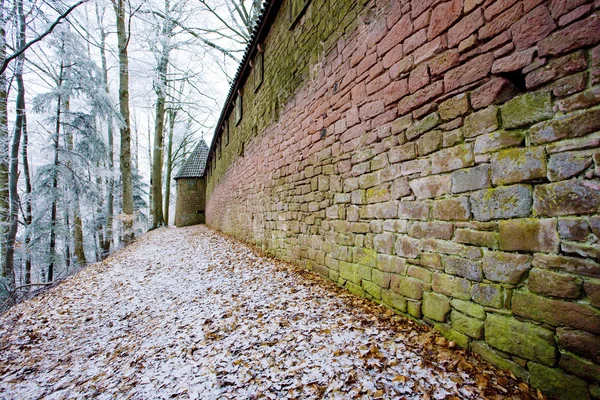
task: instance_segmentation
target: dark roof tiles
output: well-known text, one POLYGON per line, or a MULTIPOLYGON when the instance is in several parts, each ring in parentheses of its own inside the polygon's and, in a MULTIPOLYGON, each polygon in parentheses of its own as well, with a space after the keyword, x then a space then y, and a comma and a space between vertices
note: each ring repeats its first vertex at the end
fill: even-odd
POLYGON ((175 180, 183 178, 199 178, 203 176, 206 165, 209 150, 207 145, 204 140, 201 140, 189 156, 184 162, 182 166, 177 173, 174 178, 175 180))

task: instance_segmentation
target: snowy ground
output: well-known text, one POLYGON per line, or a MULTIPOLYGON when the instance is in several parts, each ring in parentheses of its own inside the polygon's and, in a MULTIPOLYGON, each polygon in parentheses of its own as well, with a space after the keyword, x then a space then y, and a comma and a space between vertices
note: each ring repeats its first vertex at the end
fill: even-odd
POLYGON ((459 350, 451 349, 452 345, 434 333, 371 303, 351 295, 329 282, 287 264, 262 257, 246 246, 201 226, 181 229, 167 228, 151 232, 104 262, 93 265, 51 290, 27 302, 17 305, 0 317, 0 399, 128 398, 133 399, 178 398, 209 399, 224 398, 394 398, 419 399, 492 398, 530 398, 528 386, 459 350))

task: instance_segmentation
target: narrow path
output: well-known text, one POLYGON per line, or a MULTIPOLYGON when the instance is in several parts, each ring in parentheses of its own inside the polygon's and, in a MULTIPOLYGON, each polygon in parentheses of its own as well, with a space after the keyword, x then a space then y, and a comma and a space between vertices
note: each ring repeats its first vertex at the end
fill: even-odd
POLYGON ((530 398, 528 387, 460 350, 450 350, 451 344, 436 334, 377 306, 347 293, 331 283, 287 264, 265 258, 239 242, 223 237, 204 227, 192 227, 183 229, 167 228, 148 233, 134 244, 103 262, 93 265, 51 290, 27 302, 17 305, 0 317, 0 399, 126 398, 130 399, 187 398, 198 399, 237 398, 391 398, 424 399, 487 398, 530 398))

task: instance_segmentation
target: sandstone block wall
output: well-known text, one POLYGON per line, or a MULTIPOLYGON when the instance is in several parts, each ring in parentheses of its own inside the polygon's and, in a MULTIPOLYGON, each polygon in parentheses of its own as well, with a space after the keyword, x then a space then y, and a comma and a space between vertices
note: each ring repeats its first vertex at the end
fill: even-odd
POLYGON ((180 227, 205 223, 206 181, 204 178, 182 178, 177 180, 177 196, 176 203, 175 226, 180 227), (190 181, 196 181, 195 189, 190 189, 190 181))
POLYGON ((577 0, 430 0, 366 1, 312 0, 300 22, 291 27, 288 1, 284 1, 264 46, 264 82, 256 91, 250 76, 243 89, 243 119, 237 127, 230 117, 230 143, 222 148, 222 157, 209 160, 207 221, 210 226, 257 243, 279 258, 304 266, 359 294, 434 326, 448 337, 553 396, 564 398, 600 398, 600 1, 577 0))

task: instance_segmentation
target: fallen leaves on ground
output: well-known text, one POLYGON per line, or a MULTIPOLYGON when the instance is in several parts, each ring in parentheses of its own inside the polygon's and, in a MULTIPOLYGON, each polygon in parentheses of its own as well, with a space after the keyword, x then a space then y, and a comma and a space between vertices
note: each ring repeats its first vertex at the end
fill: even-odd
POLYGON ((103 262, 92 265, 51 290, 16 306, 0 317, 0 397, 13 399, 121 398, 130 399, 188 398, 192 399, 277 398, 486 399, 535 398, 535 393, 508 373, 500 371, 461 350, 436 333, 371 302, 349 294, 332 283, 301 269, 265 256, 254 249, 202 226, 179 229, 168 228, 152 231, 103 262))

